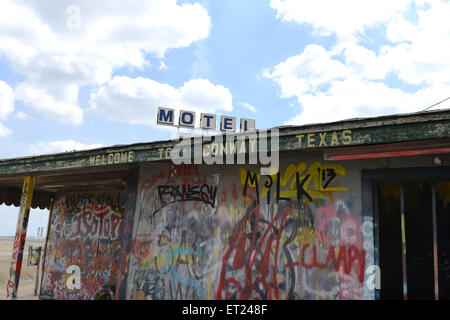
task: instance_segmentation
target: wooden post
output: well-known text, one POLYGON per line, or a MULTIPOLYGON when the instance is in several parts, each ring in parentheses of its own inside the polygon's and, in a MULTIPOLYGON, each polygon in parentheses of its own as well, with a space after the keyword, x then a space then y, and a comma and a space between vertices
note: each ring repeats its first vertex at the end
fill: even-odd
POLYGON ((13 250, 12 257, 12 261, 10 267, 10 277, 7 286, 7 297, 11 296, 11 300, 16 300, 17 296, 23 256, 29 216, 34 188, 35 177, 27 176, 24 181, 20 203, 20 207, 13 250), (13 291, 10 293, 10 288, 13 291))
POLYGON ((38 251, 39 252, 38 255, 37 268, 36 272, 35 283, 34 296, 37 296, 38 294, 39 280, 40 276, 41 264, 41 256, 43 251, 41 246, 40 248, 39 246, 38 251))

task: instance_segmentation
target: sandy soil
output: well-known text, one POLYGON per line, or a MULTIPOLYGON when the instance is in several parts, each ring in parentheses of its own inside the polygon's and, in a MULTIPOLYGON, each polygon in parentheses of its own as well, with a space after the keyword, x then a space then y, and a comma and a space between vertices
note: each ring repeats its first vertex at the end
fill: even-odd
MULTIPOLYGON (((21 274, 18 291, 18 300, 38 300, 37 296, 34 296, 35 281, 37 266, 27 266, 28 250, 29 245, 45 247, 45 240, 27 239, 25 243, 24 255, 21 274)), ((9 277, 11 258, 14 241, 14 237, 0 237, 0 300, 6 300, 6 287, 9 277)))

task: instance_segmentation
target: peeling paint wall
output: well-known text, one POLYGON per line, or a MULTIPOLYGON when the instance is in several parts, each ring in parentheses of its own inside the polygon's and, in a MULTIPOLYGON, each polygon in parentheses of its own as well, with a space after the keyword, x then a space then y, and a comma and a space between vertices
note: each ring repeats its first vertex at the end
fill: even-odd
POLYGON ((41 298, 72 300, 91 300, 97 292, 101 292, 104 285, 116 286, 117 274, 120 252, 120 243, 124 210, 126 197, 123 193, 113 192, 114 193, 90 194, 75 194, 63 195, 55 200, 50 218, 50 223, 41 291, 41 298), (68 285, 69 278, 78 274, 67 273, 69 267, 74 265, 78 267, 80 278, 79 287, 74 289, 72 285, 68 285))
POLYGON ((361 169, 351 165, 355 162, 324 162, 319 155, 282 157, 280 175, 259 177, 259 166, 213 166, 153 164, 141 166, 128 269, 126 299, 374 299, 374 292, 366 286, 366 268, 374 261, 373 240, 373 219, 361 213, 361 169))

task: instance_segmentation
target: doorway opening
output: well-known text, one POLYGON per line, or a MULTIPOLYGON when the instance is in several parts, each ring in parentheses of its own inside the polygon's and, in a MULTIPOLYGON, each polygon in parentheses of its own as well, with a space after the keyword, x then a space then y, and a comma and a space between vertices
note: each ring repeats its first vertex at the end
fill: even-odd
POLYGON ((424 299, 428 300, 437 299, 450 299, 450 180, 443 181, 376 182, 376 201, 378 221, 378 235, 379 263, 381 271, 381 283, 380 298, 389 300, 424 299))

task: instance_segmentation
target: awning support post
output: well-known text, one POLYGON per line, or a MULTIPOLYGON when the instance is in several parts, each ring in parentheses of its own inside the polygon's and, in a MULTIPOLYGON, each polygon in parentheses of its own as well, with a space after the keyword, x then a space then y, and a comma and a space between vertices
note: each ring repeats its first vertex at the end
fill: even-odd
POLYGON ((7 286, 7 297, 11 296, 11 300, 16 300, 17 296, 23 256, 28 223, 34 188, 35 177, 27 176, 24 181, 20 203, 20 207, 13 249, 11 265, 10 266, 10 277, 7 286), (10 293, 10 288, 13 291, 10 293))

